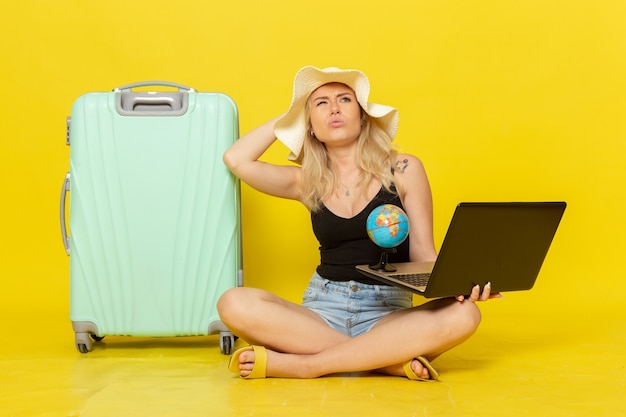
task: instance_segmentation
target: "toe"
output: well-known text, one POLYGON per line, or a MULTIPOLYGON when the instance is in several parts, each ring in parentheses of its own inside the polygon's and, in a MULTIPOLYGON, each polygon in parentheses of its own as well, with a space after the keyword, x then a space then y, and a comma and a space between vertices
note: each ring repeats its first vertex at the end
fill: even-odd
POLYGON ((415 359, 411 361, 411 367, 414 373, 418 376, 425 379, 429 379, 431 377, 430 376, 427 369, 422 365, 422 363, 415 359))
POLYGON ((254 363, 255 355, 254 351, 246 351, 241 354, 239 358, 240 364, 252 364, 254 363))

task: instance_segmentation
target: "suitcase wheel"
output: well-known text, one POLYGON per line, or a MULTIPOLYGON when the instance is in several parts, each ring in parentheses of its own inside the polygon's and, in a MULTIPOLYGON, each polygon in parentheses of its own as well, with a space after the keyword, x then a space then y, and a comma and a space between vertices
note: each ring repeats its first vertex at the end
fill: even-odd
POLYGON ((104 336, 100 336, 86 332, 77 332, 75 335, 75 340, 76 346, 79 352, 84 353, 89 353, 92 349, 92 340, 98 342, 104 339, 104 336))
POLYGON ((75 332, 75 343, 78 350, 82 353, 87 353, 92 350, 92 342, 88 332, 75 332))
POLYGON ((230 355, 234 346, 235 341, 235 337, 229 332, 221 332, 220 335, 220 349, 221 353, 226 355, 230 355))

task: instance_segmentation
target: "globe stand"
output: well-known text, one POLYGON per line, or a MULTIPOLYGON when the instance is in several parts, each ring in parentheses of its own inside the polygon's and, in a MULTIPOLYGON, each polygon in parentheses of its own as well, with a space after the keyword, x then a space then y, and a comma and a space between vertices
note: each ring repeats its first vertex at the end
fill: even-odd
POLYGON ((381 252, 380 261, 376 264, 369 264, 369 268, 374 270, 388 272, 395 272, 398 268, 388 263, 388 254, 397 252, 396 247, 389 249, 385 249, 381 252))

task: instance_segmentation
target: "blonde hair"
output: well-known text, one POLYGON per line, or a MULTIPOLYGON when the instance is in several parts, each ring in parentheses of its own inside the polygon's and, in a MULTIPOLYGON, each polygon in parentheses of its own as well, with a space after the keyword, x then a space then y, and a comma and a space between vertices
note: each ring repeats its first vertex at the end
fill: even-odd
MULTIPOLYGON (((321 207, 323 201, 332 195, 341 185, 337 170, 329 157, 324 144, 311 135, 311 123, 307 105, 305 109, 307 130, 303 146, 302 171, 302 178, 303 190, 302 203, 312 212, 318 211, 321 207)), ((393 181, 393 173, 392 169, 398 152, 393 145, 391 137, 376 123, 376 119, 371 117, 361 109, 361 113, 363 122, 360 135, 357 141, 356 161, 362 171, 358 183, 362 186, 369 184, 373 177, 381 181, 384 188, 391 192, 395 192, 390 188, 393 181)))

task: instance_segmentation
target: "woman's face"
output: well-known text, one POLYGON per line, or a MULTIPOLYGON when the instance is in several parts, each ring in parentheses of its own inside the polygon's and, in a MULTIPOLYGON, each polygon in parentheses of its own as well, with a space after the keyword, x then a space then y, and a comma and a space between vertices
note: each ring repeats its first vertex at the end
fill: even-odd
POLYGON ((316 138, 327 146, 352 144, 358 138, 361 131, 361 109, 354 92, 350 87, 340 83, 332 83, 321 86, 309 96, 308 105, 312 130, 316 138))

